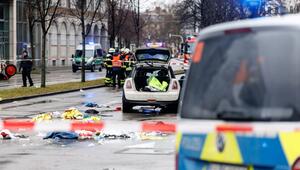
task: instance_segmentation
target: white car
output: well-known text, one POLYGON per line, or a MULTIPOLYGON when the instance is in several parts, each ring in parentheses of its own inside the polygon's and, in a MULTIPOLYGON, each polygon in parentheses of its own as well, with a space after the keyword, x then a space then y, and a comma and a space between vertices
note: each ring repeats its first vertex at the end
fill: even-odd
POLYGON ((130 77, 126 79, 123 90, 122 104, 123 108, 123 112, 127 113, 131 112, 134 106, 157 106, 163 109, 169 108, 168 109, 169 112, 177 112, 180 90, 180 85, 178 81, 175 76, 171 67, 168 63, 171 57, 170 51, 165 48, 141 48, 137 49, 135 54, 137 62, 132 72, 130 77), (166 81, 168 85, 165 91, 155 91, 149 90, 147 81, 151 76, 155 76, 160 82, 166 81))

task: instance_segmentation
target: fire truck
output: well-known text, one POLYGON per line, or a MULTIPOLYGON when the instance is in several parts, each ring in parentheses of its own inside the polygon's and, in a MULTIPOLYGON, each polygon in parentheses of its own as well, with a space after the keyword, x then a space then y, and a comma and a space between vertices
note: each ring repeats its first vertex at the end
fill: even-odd
POLYGON ((192 52, 193 52, 196 40, 196 37, 194 36, 188 36, 185 40, 183 44, 181 46, 181 55, 183 56, 184 64, 184 70, 187 70, 189 67, 189 60, 190 62, 192 52))

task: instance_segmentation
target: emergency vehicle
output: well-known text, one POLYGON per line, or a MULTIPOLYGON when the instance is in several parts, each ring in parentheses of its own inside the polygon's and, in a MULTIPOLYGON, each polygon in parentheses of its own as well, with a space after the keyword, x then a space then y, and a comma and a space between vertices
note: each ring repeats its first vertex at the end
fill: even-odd
POLYGON ((212 26, 201 31, 195 49, 181 99, 182 103, 179 110, 181 119, 178 128, 176 147, 176 169, 182 170, 300 170, 300 164, 300 72, 300 26, 300 15, 266 18, 243 21, 239 21, 212 26))
MULTIPOLYGON (((104 68, 103 60, 104 52, 102 49, 100 44, 99 44, 90 43, 85 45, 85 69, 90 70, 93 72, 97 69, 100 71, 102 71, 103 66, 104 68)), ((82 65, 82 60, 81 56, 82 56, 83 45, 78 45, 76 49, 75 55, 72 56, 72 70, 74 73, 81 69, 82 65)))

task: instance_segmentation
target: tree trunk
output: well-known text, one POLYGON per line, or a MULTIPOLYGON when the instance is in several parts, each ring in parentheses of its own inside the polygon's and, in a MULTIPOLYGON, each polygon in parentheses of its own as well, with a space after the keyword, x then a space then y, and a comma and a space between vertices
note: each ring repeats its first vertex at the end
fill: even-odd
POLYGON ((115 11, 116 13, 115 8, 115 3, 113 0, 112 4, 111 13, 112 27, 112 34, 110 38, 110 45, 111 47, 115 47, 115 40, 116 36, 115 23, 116 25, 115 20, 115 11))
POLYGON ((29 26, 29 33, 31 48, 31 55, 33 63, 33 69, 37 68, 36 67, 36 62, 35 58, 36 60, 35 53, 35 49, 34 32, 33 33, 34 29, 34 26, 29 26))
POLYGON ((42 40, 42 56, 41 60, 42 58, 41 67, 41 87, 44 88, 46 87, 46 35, 47 34, 43 33, 42 40))
POLYGON ((137 47, 141 46, 140 45, 140 0, 138 0, 138 12, 137 16, 138 14, 137 19, 137 47))
POLYGON ((85 82, 86 81, 85 78, 85 38, 86 40, 85 31, 85 27, 84 23, 85 24, 83 20, 82 25, 82 49, 81 64, 82 68, 81 69, 81 82, 85 82))

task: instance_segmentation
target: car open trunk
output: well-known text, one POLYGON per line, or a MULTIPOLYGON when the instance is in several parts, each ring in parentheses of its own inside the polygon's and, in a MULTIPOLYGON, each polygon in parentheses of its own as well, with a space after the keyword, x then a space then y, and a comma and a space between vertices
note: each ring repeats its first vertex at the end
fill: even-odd
POLYGON ((155 76, 160 82, 161 83, 164 81, 168 83, 168 87, 167 85, 166 90, 168 89, 170 83, 171 77, 170 79, 170 74, 167 68, 163 67, 139 67, 141 68, 137 68, 135 73, 134 80, 135 86, 138 91, 157 92, 165 92, 163 91, 156 91, 148 90, 150 89, 146 87, 149 86, 147 79, 148 80, 151 76, 155 76))

